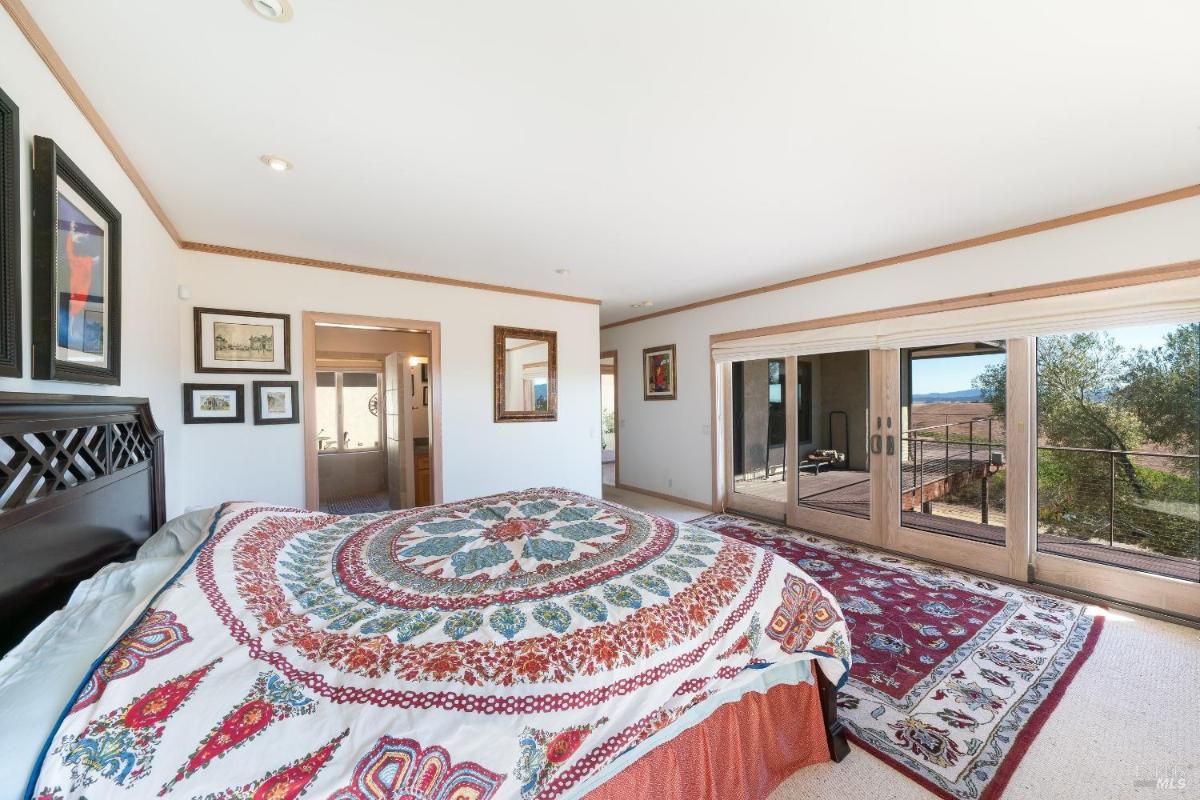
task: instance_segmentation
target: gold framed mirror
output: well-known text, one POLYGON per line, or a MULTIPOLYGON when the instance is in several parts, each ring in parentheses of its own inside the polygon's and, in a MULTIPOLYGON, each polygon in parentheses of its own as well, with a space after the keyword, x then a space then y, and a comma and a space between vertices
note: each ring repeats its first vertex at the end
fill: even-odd
POLYGON ((553 331, 498 326, 494 327, 494 422, 541 421, 553 421, 557 419, 557 333, 553 331))

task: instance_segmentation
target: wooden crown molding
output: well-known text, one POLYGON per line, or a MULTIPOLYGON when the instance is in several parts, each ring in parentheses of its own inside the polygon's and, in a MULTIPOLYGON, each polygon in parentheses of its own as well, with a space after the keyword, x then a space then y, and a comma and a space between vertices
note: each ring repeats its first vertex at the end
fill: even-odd
MULTIPOLYGON (((0 0, 2 6, 106 146, 172 240, 182 249, 371 275, 572 302, 599 305, 601 301, 596 299, 371 267, 184 241, 116 138, 21 0, 0 0)), ((602 325, 603 330, 739 299, 945 254, 1176 201, 1200 195, 1200 183, 1138 199, 913 252, 718 296, 602 325)))
POLYGON ((596 305, 602 303, 598 299, 519 288, 381 268, 253 250, 187 241, 182 241, 179 246, 185 250, 259 260, 381 277, 497 292, 554 300, 596 305))
POLYGON ((178 245, 181 240, 177 230, 107 125, 99 114, 21 0, 0 0, 0 2, 23 34, 85 118, 89 122, 172 240, 178 245))
POLYGON ((562 294, 520 289, 512 287, 376 268, 184 241, 132 162, 53 46, 21 0, 0 0, 2 5, 32 47, 97 134, 175 244, 185 250, 231 255, 303 266, 340 270, 350 272, 542 298, 599 305, 599 300, 562 294))
POLYGON ((912 316, 1075 294, 1189 278, 1200 277, 1200 259, 1087 277, 986 292, 867 311, 830 316, 797 322, 715 334, 710 335, 710 346, 722 342, 912 316))
POLYGON ((772 292, 900 264, 1025 236, 1194 197, 1200 196, 1200 183, 1134 200, 1001 231, 952 243, 771 284, 752 289, 744 290, 665 309, 602 325, 601 330, 609 329, 667 315, 678 313, 765 293, 772 292))

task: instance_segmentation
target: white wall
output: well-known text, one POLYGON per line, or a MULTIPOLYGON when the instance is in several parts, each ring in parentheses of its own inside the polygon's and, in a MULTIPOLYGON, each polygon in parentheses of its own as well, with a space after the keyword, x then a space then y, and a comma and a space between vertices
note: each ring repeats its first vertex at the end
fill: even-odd
POLYGON ((1200 198, 1193 198, 970 249, 678 313, 601 331, 601 350, 619 350, 620 463, 622 483, 706 503, 711 502, 710 372, 709 335, 1016 287, 1200 259, 1200 198), (642 348, 672 343, 678 345, 678 400, 645 402, 642 395, 642 348))
POLYGON ((0 86, 20 108, 20 138, 21 248, 24 336, 24 379, 0 378, 0 390, 76 394, 97 394, 150 397, 157 424, 165 431, 167 504, 169 514, 181 512, 185 502, 182 490, 181 406, 178 365, 178 302, 176 298, 176 263, 178 250, 113 156, 25 39, 8 14, 0 13, 0 86), (30 281, 30 159, 34 134, 52 138, 104 194, 122 215, 122 379, 119 387, 31 380, 30 281))
MULTIPOLYGON (((302 380, 301 312, 308 310, 441 322, 442 412, 444 499, 448 501, 513 489, 554 485, 598 496, 602 488, 598 458, 600 409, 598 306, 193 252, 184 250, 180 255, 180 281, 191 287, 192 299, 177 310, 178 350, 184 382, 244 382, 248 388, 254 376, 196 375, 193 371, 191 305, 291 314, 292 320, 292 380, 302 380), (559 406, 557 422, 493 423, 492 349, 494 324, 558 331, 559 406)), ((295 505, 304 505, 302 425, 254 426, 250 421, 241 425, 184 426, 184 485, 189 505, 204 505, 240 498, 295 505)))

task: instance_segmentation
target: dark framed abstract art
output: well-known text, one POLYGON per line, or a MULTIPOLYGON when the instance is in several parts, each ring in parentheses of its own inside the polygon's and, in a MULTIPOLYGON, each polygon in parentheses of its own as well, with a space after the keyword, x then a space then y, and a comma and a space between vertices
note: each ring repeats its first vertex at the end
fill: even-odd
POLYGON ((19 185, 19 109, 8 96, 0 89, 0 377, 22 377, 22 344, 19 185))
POLYGON ((121 288, 121 215, 69 157, 50 138, 34 137, 32 183, 31 299, 32 303, 32 366, 34 378, 103 384, 120 384, 121 288))
POLYGON ((675 400, 677 391, 676 354, 675 344, 647 348, 643 352, 643 376, 644 400, 675 400))

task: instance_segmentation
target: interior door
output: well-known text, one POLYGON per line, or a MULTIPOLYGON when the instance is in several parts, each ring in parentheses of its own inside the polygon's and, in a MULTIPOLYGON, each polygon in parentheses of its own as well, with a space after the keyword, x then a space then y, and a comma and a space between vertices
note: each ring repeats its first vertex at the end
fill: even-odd
POLYGON ((389 504, 394 509, 412 508, 415 504, 415 483, 412 432, 412 414, 410 402, 412 372, 407 354, 393 353, 385 357, 385 385, 384 400, 386 452, 389 504))

